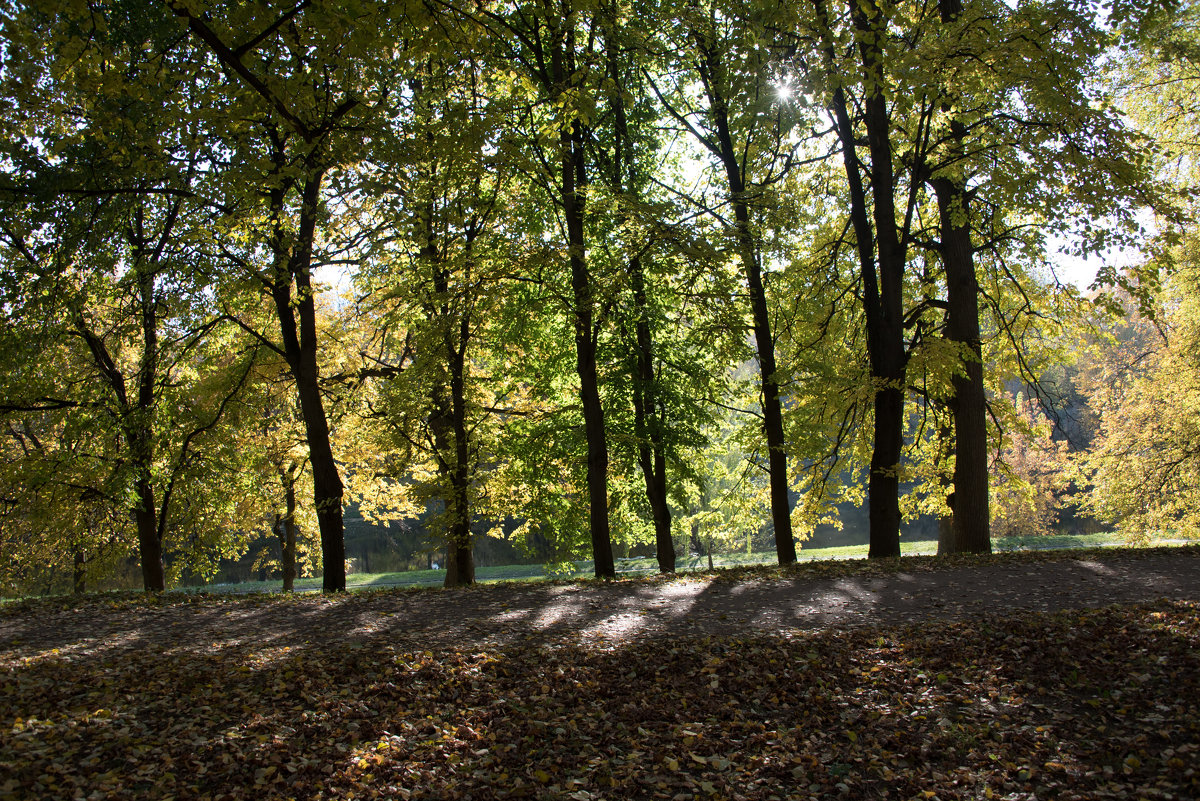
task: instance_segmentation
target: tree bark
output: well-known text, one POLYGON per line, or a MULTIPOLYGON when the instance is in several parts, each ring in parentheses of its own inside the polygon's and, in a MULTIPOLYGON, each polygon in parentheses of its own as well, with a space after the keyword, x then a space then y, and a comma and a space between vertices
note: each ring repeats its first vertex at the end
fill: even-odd
MULTIPOLYGON (((635 254, 628 261, 634 305, 635 353, 636 368, 633 393, 635 433, 638 440, 638 461, 644 480, 655 532, 656 558, 660 573, 675 573, 676 558, 671 529, 671 514, 667 499, 667 485, 665 461, 665 414, 659 406, 654 362, 655 356, 654 340, 650 324, 650 306, 645 284, 645 273, 642 258, 635 254)), ((614 137, 612 181, 614 191, 621 194, 635 186, 637 176, 633 144, 629 133, 623 93, 624 89, 617 55, 611 42, 608 57, 609 73, 615 88, 611 100, 614 111, 614 137)))
POLYGON ((101 337, 92 331, 81 312, 77 312, 74 323, 76 332, 87 344, 94 364, 112 391, 115 399, 133 478, 136 498, 130 511, 135 523, 144 589, 151 593, 165 590, 165 571, 162 552, 162 541, 167 521, 166 500, 162 510, 157 509, 152 474, 155 449, 154 426, 155 399, 159 353, 156 283, 153 270, 138 262, 144 254, 139 221, 134 244, 134 277, 137 287, 142 343, 137 373, 137 395, 131 399, 126 378, 101 337))
POLYGON ((639 442, 639 465, 645 481, 647 496, 654 522, 657 564, 661 573, 675 573, 675 552, 671 529, 671 516, 667 498, 664 437, 655 386, 653 338, 646 318, 648 307, 640 258, 633 258, 630 262, 637 319, 635 324, 637 347, 637 379, 634 392, 635 429, 639 442))
POLYGON ((82 547, 76 547, 73 556, 73 579, 72 584, 73 590, 73 594, 78 595, 84 594, 86 590, 86 560, 82 547))
POLYGON ((158 534, 158 520, 153 486, 148 479, 138 479, 137 486, 138 500, 134 508, 134 515, 137 532, 144 590, 148 592, 162 592, 165 588, 165 572, 162 551, 162 544, 158 534))
POLYGON ((859 46, 864 75, 870 89, 864 101, 864 118, 871 161, 870 171, 879 274, 878 335, 872 348, 872 372, 877 382, 875 400, 875 440, 870 479, 870 558, 899 557, 899 471, 903 442, 906 359, 903 335, 903 277, 906 255, 897 231, 894 196, 895 184, 890 137, 890 122, 883 90, 882 59, 879 43, 884 34, 881 25, 882 12, 878 9, 869 17, 860 3, 852 2, 852 17, 860 33, 859 46))
MULTIPOLYGON (((608 452, 603 408, 598 386, 593 287, 587 262, 584 223, 585 190, 587 183, 586 157, 581 123, 574 121, 559 132, 560 162, 560 199, 566 224, 573 299, 577 373, 580 380, 580 392, 587 448, 587 481, 589 501, 589 527, 596 577, 615 578, 615 566, 610 533, 607 485, 608 452)), ((574 38, 570 31, 555 46, 552 56, 553 90, 560 93, 566 88, 575 71, 573 58, 574 38)))
MULTIPOLYGON (((857 149, 858 142, 849 113, 846 97, 840 85, 833 93, 833 108, 851 200, 851 220, 857 244, 871 376, 874 387, 874 440, 868 487, 870 558, 899 557, 899 471, 903 440, 903 419, 906 360, 903 336, 903 280, 905 249, 897 232, 894 200, 895 184, 887 107, 882 88, 881 54, 878 45, 883 33, 875 27, 882 15, 871 1, 873 14, 868 14, 860 4, 852 0, 849 4, 852 21, 859 34, 859 51, 865 85, 870 87, 863 102, 868 151, 872 207, 869 211, 857 149)), ((835 54, 824 2, 814 0, 814 6, 825 29, 825 54, 829 69, 835 69, 835 54)))
MULTIPOLYGON (((952 552, 954 531, 954 509, 955 503, 953 487, 953 477, 947 477, 943 475, 939 480, 939 486, 944 494, 945 502, 949 509, 949 513, 939 515, 938 522, 938 555, 948 554, 952 552)), ((954 447, 952 421, 944 420, 938 425, 937 442, 937 456, 939 463, 946 464, 954 455, 954 447)))
POLYGON ((786 453, 777 363, 768 307, 757 250, 751 228, 744 172, 732 139, 727 106, 718 78, 725 73, 717 49, 702 33, 697 32, 702 78, 708 94, 712 122, 716 130, 719 158, 725 171, 731 204, 734 211, 736 240, 749 294, 759 367, 764 430, 768 452, 768 470, 772 520, 778 564, 790 564, 796 562, 796 550, 791 526, 786 453))
POLYGON ((933 183, 938 201, 948 301, 946 337, 960 346, 961 370, 952 376, 955 448, 953 536, 949 552, 987 553, 991 552, 986 401, 984 386, 978 302, 978 287, 967 220, 968 198, 966 188, 947 179, 935 179, 933 183))
MULTIPOLYGON (((319 169, 310 169, 303 182, 300 204, 300 220, 293 242, 284 231, 281 218, 276 219, 275 251, 276 265, 272 290, 287 362, 295 380, 314 479, 314 504, 320 532, 323 568, 322 588, 325 593, 345 591, 346 579, 342 500, 344 488, 332 450, 329 427, 319 386, 315 299, 311 284, 312 247, 324 173, 319 169), (295 285, 296 297, 291 294, 295 285)), ((283 213, 283 191, 275 189, 272 193, 272 207, 277 216, 283 213)))
POLYGON ((295 521, 296 505, 296 496, 295 489, 296 477, 294 467, 280 471, 285 495, 285 513, 281 518, 277 518, 277 529, 282 524, 282 531, 280 531, 283 592, 293 592, 295 579, 297 574, 296 557, 296 525, 295 521))
POLYGON ((470 506, 471 460, 465 391, 466 351, 469 338, 470 318, 464 313, 459 321, 457 344, 450 330, 446 331, 445 344, 449 355, 450 413, 454 442, 454 462, 449 466, 450 496, 447 510, 450 515, 447 550, 447 571, 443 586, 462 586, 474 584, 475 576, 470 526, 472 516, 470 506))
MULTIPOLYGON (((955 450, 953 531, 948 552, 991 553, 986 402, 984 386, 978 296, 979 291, 973 256, 970 228, 970 195, 964 179, 941 176, 931 181, 938 203, 942 253, 947 285, 947 314, 946 337, 959 346, 962 369, 952 376, 955 450)), ((961 159, 966 130, 960 120, 951 119, 952 155, 961 159)), ((940 0, 939 8, 943 23, 952 23, 962 12, 962 0, 940 0)))

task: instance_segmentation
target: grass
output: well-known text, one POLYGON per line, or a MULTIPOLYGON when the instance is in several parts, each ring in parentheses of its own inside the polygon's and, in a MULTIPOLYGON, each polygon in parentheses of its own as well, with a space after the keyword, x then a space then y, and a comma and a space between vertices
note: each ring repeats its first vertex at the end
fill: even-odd
MULTIPOLYGON (((1129 544, 1112 532, 1099 534, 1005 537, 993 539, 993 548, 999 552, 1106 547, 1124 547, 1129 544)), ((585 578, 594 575, 594 563, 590 560, 575 561, 575 573, 550 575, 543 565, 505 565, 476 567, 476 578, 478 582, 533 581, 554 578, 585 578)), ((347 576, 347 589, 442 586, 445 570, 418 570, 386 573, 355 573, 347 576)), ((868 545, 860 545, 822 548, 802 548, 798 554, 798 561, 865 559, 868 554, 868 545)), ((741 567, 775 564, 774 552, 714 554, 713 567, 741 567)), ((277 592, 281 585, 279 580, 210 585, 195 589, 203 592, 218 593, 277 592)), ((653 556, 617 559, 617 573, 627 575, 656 572, 657 564, 653 556)), ((937 542, 932 540, 901 542, 902 555, 908 556, 937 554, 937 542)), ((688 555, 677 559, 676 572, 695 572, 708 570, 707 556, 688 555)), ((297 591, 320 591, 320 577, 297 579, 295 586, 297 591)), ((1152 540, 1149 545, 1164 545, 1167 541, 1152 540)))

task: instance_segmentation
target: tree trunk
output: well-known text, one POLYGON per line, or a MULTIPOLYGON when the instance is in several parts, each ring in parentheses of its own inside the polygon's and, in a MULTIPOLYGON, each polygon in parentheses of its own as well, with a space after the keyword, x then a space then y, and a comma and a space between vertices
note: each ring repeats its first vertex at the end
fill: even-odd
POLYGON ((283 515, 276 514, 276 519, 273 529, 280 541, 281 553, 282 592, 293 592, 295 579, 297 574, 296 557, 296 526, 295 522, 296 504, 295 484, 296 480, 296 466, 280 468, 280 475, 285 497, 285 511, 283 515))
POLYGON ((282 551, 283 563, 283 591, 288 592, 293 592, 295 579, 297 575, 296 552, 296 526, 295 517, 296 509, 295 476, 290 475, 285 489, 286 509, 286 516, 284 520, 284 530, 285 538, 282 551))
MULTIPOLYGON (((970 197, 964 178, 942 176, 931 180, 938 202, 942 252, 947 284, 947 338, 959 346, 962 370, 952 377, 954 400, 955 449, 953 534, 948 552, 991 553, 986 398, 984 387, 977 281, 970 230, 970 197)), ((939 0, 942 22, 951 23, 962 11, 962 0, 939 0)), ((959 120, 951 119, 952 153, 961 157, 966 130, 959 120)))
MULTIPOLYGON (((608 452, 603 409, 598 386, 593 287, 587 262, 584 223, 585 188, 587 183, 586 159, 583 135, 578 121, 563 127, 559 134, 560 160, 560 198, 566 224, 573 299, 577 373, 580 380, 580 392, 587 448, 587 479, 589 502, 589 527, 596 577, 615 578, 615 564, 610 537, 607 485, 608 452)), ((567 33, 564 41, 557 42, 552 57, 553 90, 561 91, 573 76, 573 34, 567 33)))
POLYGON ((784 432, 775 351, 768 306, 756 247, 751 229, 744 174, 732 139, 726 102, 716 77, 725 73, 720 62, 720 55, 703 34, 697 33, 701 59, 701 71, 708 92, 712 121, 716 130, 720 159, 725 171, 736 227, 735 235, 749 293, 760 376, 764 433, 767 442, 772 524, 779 565, 796 562, 796 549, 792 533, 784 432))
MULTIPOLYGON (((833 95, 835 118, 851 200, 851 219, 857 245, 871 376, 874 387, 874 441, 868 487, 870 558, 899 557, 899 473, 903 436, 906 359, 903 336, 903 280, 905 249, 897 232, 894 199, 895 185, 886 99, 882 89, 882 70, 879 43, 885 33, 875 26, 884 24, 881 11, 871 2, 870 14, 855 0, 850 0, 850 12, 858 37, 864 82, 870 88, 864 100, 864 117, 870 161, 870 184, 873 203, 869 211, 857 149, 858 142, 843 90, 838 86, 833 95)), ((814 0, 814 6, 825 30, 825 58, 831 70, 835 66, 835 50, 829 35, 829 23, 822 0, 814 0)))
MULTIPOLYGON (((871 378, 875 386, 873 448, 868 488, 869 557, 899 556, 899 510, 897 469, 902 446, 903 394, 896 386, 894 344, 887 341, 903 334, 886 324, 875 260, 875 234, 869 214, 856 148, 856 140, 843 91, 835 90, 833 102, 851 201, 851 220, 854 228, 860 266, 871 378)), ((904 362, 901 343, 900 363, 904 362)), ((903 368, 898 379, 903 382, 903 368)))
POLYGON ((158 520, 153 487, 147 477, 139 480, 137 485, 138 499, 133 511, 136 525, 144 589, 148 592, 160 592, 165 590, 165 573, 162 552, 162 546, 158 531, 158 520))
POLYGON ((283 212, 283 190, 273 190, 271 200, 276 219, 274 280, 272 290, 287 362, 296 384, 314 481, 314 505, 320 532, 323 569, 323 592, 345 591, 346 581, 342 500, 344 488, 332 450, 328 423, 319 386, 315 300, 311 283, 312 250, 323 175, 322 170, 311 170, 304 181, 300 207, 300 223, 293 241, 285 231, 279 217, 283 212), (296 288, 296 297, 291 296, 293 284, 296 288))
MULTIPOLYGON (((655 354, 643 260, 636 253, 628 261, 634 305, 635 351, 636 370, 633 393, 635 434, 638 440, 638 462, 645 482, 647 498, 654 526, 657 563, 660 573, 675 573, 676 558, 671 529, 671 516, 667 498, 665 458, 665 413, 659 406, 654 362, 655 354)), ((619 62, 614 45, 610 42, 608 54, 609 74, 615 88, 610 99, 614 110, 614 128, 613 167, 611 181, 614 191, 620 194, 636 186, 637 171, 633 145, 628 129, 619 62)))
MULTIPOLYGON (((449 273, 441 262, 433 230, 433 209, 429 208, 424 222, 426 241, 422 256, 429 262, 433 274, 436 297, 441 299, 441 307, 431 304, 427 307, 432 319, 442 326, 442 347, 446 370, 445 383, 434 388, 434 443, 438 453, 439 470, 449 490, 443 504, 448 518, 445 587, 472 585, 475 579, 471 534, 470 486, 472 479, 470 432, 466 394, 467 351, 471 334, 471 317, 464 308, 456 319, 448 300, 450 290, 449 273)), ((469 261, 472 242, 468 237, 467 252, 469 261)))
POLYGON ((899 483, 898 468, 902 451, 904 394, 902 390, 887 388, 876 392, 874 403, 875 425, 874 442, 869 483, 869 526, 870 530, 868 558, 900 557, 899 532, 901 517, 899 506, 899 483))
POLYGON ((978 286, 974 266, 967 212, 968 197, 965 188, 946 179, 935 179, 933 183, 937 194, 942 232, 942 247, 946 274, 948 308, 946 337, 960 346, 962 372, 952 376, 955 450, 953 535, 950 552, 991 553, 986 398, 984 389, 978 303, 978 286))
POLYGON ((323 592, 340 592, 346 589, 346 576, 342 500, 344 489, 332 451, 329 432, 315 372, 315 350, 306 356, 305 361, 313 363, 311 369, 305 369, 296 377, 305 426, 314 481, 314 501, 321 541, 323 575, 322 586, 323 592))
POLYGON ((146 591, 165 591, 165 575, 162 551, 163 535, 165 531, 167 509, 158 510, 151 473, 155 448, 153 424, 158 361, 157 302, 154 274, 149 270, 139 269, 137 274, 143 343, 138 373, 138 391, 136 407, 127 437, 133 462, 138 473, 136 489, 138 497, 134 512, 141 556, 144 587, 146 591))
MULTIPOLYGON (((949 508, 949 513, 939 515, 938 522, 938 556, 953 553, 953 530, 954 508, 955 503, 952 477, 948 478, 943 475, 939 480, 939 485, 944 495, 946 504, 949 508)), ((951 421, 944 421, 938 426, 937 441, 937 459, 940 464, 946 464, 954 455, 953 430, 951 426, 951 421)))
POLYGON ((469 318, 464 314, 459 323, 457 347, 453 347, 450 332, 445 335, 450 358, 451 423, 454 436, 454 460, 450 472, 450 495, 448 509, 450 519, 447 549, 447 570, 444 586, 462 586, 474 584, 475 574, 470 526, 472 517, 470 506, 471 460, 465 389, 466 351, 469 338, 469 318))
POLYGON ((77 547, 74 552, 73 577, 73 594, 78 595, 84 594, 86 590, 86 560, 82 547, 77 547))
POLYGON ((635 431, 638 439, 638 461, 643 476, 654 525, 657 563, 661 573, 675 573, 675 553, 671 529, 671 516, 667 498, 667 490, 663 420, 658 406, 653 361, 654 357, 653 342, 647 317, 648 306, 641 260, 636 257, 630 260, 630 267, 637 320, 635 324, 637 373, 634 390, 635 431))
POLYGON ((697 557, 702 556, 706 550, 700 538, 700 523, 693 521, 690 526, 689 548, 695 553, 697 557))

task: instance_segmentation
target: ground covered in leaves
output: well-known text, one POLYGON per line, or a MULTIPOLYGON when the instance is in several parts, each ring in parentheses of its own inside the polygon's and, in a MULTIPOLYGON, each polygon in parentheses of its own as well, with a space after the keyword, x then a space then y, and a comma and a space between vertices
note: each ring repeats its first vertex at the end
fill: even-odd
MULTIPOLYGON (((924 613, 894 622, 877 607, 868 619, 821 618, 823 625, 763 624, 797 619, 823 583, 875 592, 863 605, 888 597, 892 582, 912 590, 913 573, 865 568, 866 576, 757 575, 551 588, 573 603, 549 616, 572 625, 542 625, 519 602, 527 588, 342 598, 126 600, 9 605, 0 614, 0 799, 564 798, 1194 799, 1200 796, 1200 613, 1195 552, 1179 551, 1172 569, 1144 556, 1105 562, 1119 603, 1092 609, 1059 592, 1061 611, 1020 603, 1034 589, 1009 583, 1010 604, 952 610, 934 594, 924 613), (422 605, 460 612, 450 639, 400 635, 398 626, 365 624, 422 605), (671 617, 652 610, 656 600, 693 596, 678 589, 693 581, 726 582, 715 598, 733 599, 729 612, 671 617), (1130 601, 1124 585, 1146 572, 1145 593, 1174 569, 1175 582, 1161 601, 1130 601), (780 604, 807 588, 799 603, 772 617, 756 615, 745 599, 780 604), (269 629, 290 616, 308 638, 289 638, 269 629), (613 604, 619 596, 640 599, 645 615, 613 604), (471 620, 467 610, 491 610, 488 620, 471 620), (139 619, 149 621, 140 638, 129 633, 139 619), (54 644, 35 642, 39 623, 54 644)), ((971 576, 982 593, 1013 564, 991 559, 979 565, 927 571, 945 584, 971 576)), ((1043 578, 1074 568, 1063 557, 1043 563, 1043 578)))

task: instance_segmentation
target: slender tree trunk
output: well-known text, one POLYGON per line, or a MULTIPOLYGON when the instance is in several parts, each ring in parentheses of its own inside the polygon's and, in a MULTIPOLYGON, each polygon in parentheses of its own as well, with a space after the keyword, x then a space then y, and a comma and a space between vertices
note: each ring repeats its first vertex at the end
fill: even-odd
POLYGON ((154 453, 153 422, 156 375, 158 358, 154 284, 153 275, 146 271, 139 271, 136 277, 138 284, 143 343, 137 378, 136 402, 131 401, 125 377, 102 339, 91 330, 81 313, 76 315, 75 332, 86 342, 95 365, 114 394, 117 408, 122 417, 122 433, 128 453, 128 460, 134 473, 136 499, 130 509, 138 534, 138 549, 144 589, 151 592, 165 590, 165 573, 162 554, 162 533, 165 529, 166 518, 164 509, 161 529, 151 474, 154 453))
POLYGON ((651 361, 653 352, 647 353, 649 342, 648 326, 639 325, 638 337, 640 341, 638 356, 639 380, 642 386, 635 390, 635 430, 639 440, 638 461, 643 476, 654 525, 657 563, 661 573, 675 573, 676 558, 671 528, 671 515, 667 499, 667 491, 664 444, 653 391, 649 388, 654 379, 651 361))
POLYGON ((768 470, 772 520, 778 564, 790 564, 796 562, 796 549, 792 533, 786 456, 778 371, 768 305, 756 246, 751 228, 743 169, 732 139, 728 109, 717 77, 725 73, 717 51, 702 33, 696 33, 701 59, 702 76, 708 92, 712 121, 716 130, 720 161, 725 171, 736 227, 735 235, 749 294, 759 367, 762 396, 763 425, 768 451, 768 470))
POLYGON ((345 591, 345 553, 342 504, 344 488, 332 450, 330 432, 319 385, 315 299, 311 283, 312 250, 323 175, 322 170, 311 170, 304 180, 300 206, 300 222, 294 239, 284 231, 279 217, 283 212, 283 190, 272 192, 272 210, 278 217, 274 244, 276 264, 272 292, 280 325, 285 355, 296 384, 314 481, 314 505, 320 532, 323 568, 323 592, 345 591), (291 294, 295 285, 296 297, 291 294))
MULTIPOLYGON (((870 184, 873 203, 869 211, 857 151, 857 139, 849 114, 845 95, 840 87, 835 90, 833 100, 836 122, 851 199, 851 218, 857 240, 871 375, 874 386, 874 441, 868 488, 870 540, 869 558, 899 557, 899 472, 903 441, 906 358, 903 335, 903 281, 905 250, 897 231, 894 196, 895 186, 888 113, 883 89, 880 45, 882 12, 869 1, 871 13, 852 0, 849 13, 857 30, 864 82, 869 88, 863 103, 870 163, 870 184)), ((813 0, 826 32, 830 28, 822 0, 813 0)), ((835 55, 831 39, 825 39, 826 60, 833 69, 835 55)))
MULTIPOLYGON (((158 360, 157 302, 154 273, 146 269, 139 269, 137 275, 143 344, 137 378, 138 392, 133 418, 128 424, 131 430, 127 436, 133 461, 138 474, 136 487, 138 499, 134 511, 142 565, 144 587, 146 591, 165 591, 165 575, 162 550, 162 535, 164 528, 159 526, 160 520, 151 473, 154 456, 154 441, 153 422, 158 360)), ((162 513, 164 525, 166 509, 162 513)))
MULTIPOLYGON (((603 408, 598 386, 596 333, 594 319, 594 290, 587 262, 584 223, 585 188, 587 183, 586 158, 581 124, 577 121, 560 130, 560 197, 567 229, 569 258, 574 306, 574 323, 578 374, 587 448, 587 480, 589 500, 589 526, 596 577, 615 578, 615 565, 610 534, 607 485, 608 452, 603 408)), ((573 60, 566 57, 574 46, 573 35, 568 33, 552 54, 552 71, 556 89, 565 88, 574 71, 573 60)))
POLYGON ((454 438, 454 461, 450 469, 449 538, 447 548, 447 573, 443 584, 448 587, 474 584, 475 576, 470 526, 472 516, 470 508, 471 459, 465 390, 466 351, 470 333, 470 319, 464 312, 459 321, 457 347, 450 329, 446 334, 446 345, 449 355, 451 406, 451 422, 454 438))
POLYGON ((321 542, 323 573, 322 588, 324 592, 338 592, 346 590, 346 576, 342 500, 344 489, 332 451, 329 431, 315 372, 315 352, 305 355, 304 362, 309 364, 296 376, 302 414, 304 419, 314 482, 314 506, 318 520, 321 542))
MULTIPOLYGON (((942 253, 946 276, 948 305, 946 335, 949 340, 959 345, 962 371, 952 376, 955 435, 954 508, 953 532, 949 552, 987 553, 991 552, 986 402, 984 386, 978 297, 979 291, 973 256, 970 228, 970 196, 964 179, 944 176, 931 180, 938 202, 942 253)), ((961 158, 967 128, 958 120, 951 119, 952 153, 961 158)), ((939 0, 942 22, 951 24, 962 12, 962 0, 939 0)))
POLYGON ((73 577, 73 593, 80 596, 86 592, 86 561, 84 552, 81 547, 77 547, 74 552, 73 577))
MULTIPOLYGON (((942 555, 952 553, 953 544, 954 496, 952 476, 948 478, 943 476, 939 480, 939 484, 949 510, 949 514, 940 514, 938 520, 938 555, 942 555)), ((937 440, 937 459, 940 464, 946 464, 954 455, 954 446, 952 422, 944 420, 938 425, 937 440)))
MULTIPOLYGON (((902 328, 888 322, 876 269, 875 248, 876 234, 869 213, 856 148, 856 140, 843 91, 839 88, 835 90, 833 102, 851 200, 851 215, 859 256, 871 378, 875 385, 873 449, 868 488, 870 546, 869 557, 899 556, 899 487, 897 471, 902 444, 903 408, 903 347, 901 338, 898 356, 895 341, 902 336, 902 328)), ((885 222, 894 232, 894 221, 885 222)))
POLYGON ((655 530, 656 556, 660 573, 671 573, 675 572, 675 552, 671 529, 671 516, 668 503, 665 461, 665 446, 661 412, 658 408, 653 361, 654 357, 653 341, 647 317, 648 309, 641 259, 630 259, 630 267, 637 320, 635 324, 637 374, 634 391, 635 432, 638 438, 638 461, 644 479, 655 530))
MULTIPOLYGON (((628 261, 634 305, 635 352, 636 370, 633 393, 635 432, 638 439, 638 460, 644 480, 655 531, 656 557, 660 573, 675 572, 675 553, 671 530, 671 517, 667 497, 665 458, 665 415, 658 405, 657 380, 654 367, 655 351, 650 322, 650 306, 646 289, 644 264, 640 256, 635 254, 628 261)), ((608 57, 609 74, 614 85, 611 100, 614 111, 614 130, 613 167, 611 181, 614 191, 620 195, 636 186, 637 172, 632 141, 628 129, 619 62, 614 46, 611 42, 608 57)))
POLYGON ((296 496, 295 489, 296 477, 294 467, 282 471, 281 475, 285 496, 285 513, 281 519, 277 519, 277 526, 283 525, 280 532, 283 592, 293 592, 295 579, 297 574, 296 557, 296 496))

